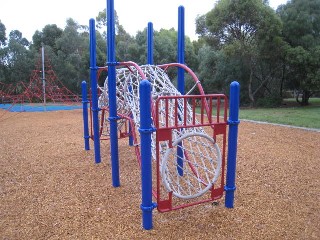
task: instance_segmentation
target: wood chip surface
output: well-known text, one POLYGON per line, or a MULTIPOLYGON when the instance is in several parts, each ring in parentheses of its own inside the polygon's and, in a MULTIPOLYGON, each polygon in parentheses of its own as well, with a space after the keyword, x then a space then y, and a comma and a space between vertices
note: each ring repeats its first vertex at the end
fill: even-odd
POLYGON ((140 171, 135 156, 133 148, 128 146, 127 139, 119 140, 120 172, 121 187, 112 188, 109 149, 109 142, 105 141, 101 144, 102 164, 94 164, 93 150, 84 151, 82 116, 81 110, 29 113, 13 113, 0 111, 0 239, 188 239, 320 239, 320 133, 283 127, 242 122, 239 126, 237 178, 235 198, 235 208, 227 210, 224 206, 224 199, 220 199, 218 204, 207 203, 167 213, 160 213, 154 210, 153 221, 154 228, 149 231, 143 230, 141 224, 141 188, 140 171))

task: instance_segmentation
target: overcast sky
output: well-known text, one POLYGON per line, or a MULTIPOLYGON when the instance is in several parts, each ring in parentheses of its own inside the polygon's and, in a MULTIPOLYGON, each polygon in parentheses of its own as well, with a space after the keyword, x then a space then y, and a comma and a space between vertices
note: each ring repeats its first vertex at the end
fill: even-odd
MULTIPOLYGON (((72 18, 81 25, 88 25, 89 19, 97 16, 99 12, 106 8, 106 0, 53 0, 49 1, 43 0, 1 0, 0 9, 0 20, 5 25, 7 36, 11 30, 19 30, 30 42, 35 31, 37 30, 41 31, 46 24, 57 24, 60 28, 64 29, 67 18, 72 18)), ((159 0, 155 1, 149 0, 114 0, 116 10, 119 17, 120 23, 129 34, 135 35, 138 30, 142 30, 146 27, 148 22, 153 22, 154 30, 159 30, 162 28, 168 29, 173 27, 177 30, 178 8, 182 4, 185 8, 185 29, 186 33, 192 40, 196 39, 195 30, 195 18, 199 15, 205 14, 213 8, 216 0, 159 0)), ((269 0, 270 6, 275 9, 280 4, 284 4, 288 0, 269 0)))

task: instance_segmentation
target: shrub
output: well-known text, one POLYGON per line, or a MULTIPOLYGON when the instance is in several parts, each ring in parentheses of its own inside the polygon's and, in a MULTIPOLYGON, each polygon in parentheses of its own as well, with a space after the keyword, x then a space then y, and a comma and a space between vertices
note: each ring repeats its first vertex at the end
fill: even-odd
POLYGON ((270 97, 259 98, 257 101, 257 106, 260 107, 264 107, 268 108, 277 107, 281 105, 282 103, 282 98, 278 96, 268 96, 270 97))

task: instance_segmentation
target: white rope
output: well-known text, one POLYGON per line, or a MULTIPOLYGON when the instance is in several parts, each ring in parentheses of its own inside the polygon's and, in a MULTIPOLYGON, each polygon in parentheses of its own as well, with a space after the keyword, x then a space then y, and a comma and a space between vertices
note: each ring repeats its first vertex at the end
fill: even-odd
MULTIPOLYGON (((174 196, 184 199, 194 198, 200 196, 209 190, 219 177, 221 166, 221 155, 220 150, 214 139, 205 133, 204 129, 200 127, 190 127, 192 128, 172 129, 172 147, 170 148, 168 141, 164 141, 159 144, 160 158, 160 172, 163 183, 167 191, 172 191, 174 196), (178 174, 178 170, 177 158, 180 158, 183 162, 182 174, 178 174), (177 148, 182 148, 183 157, 177 155, 177 148)), ((120 115, 125 116, 132 117, 136 128, 140 128, 140 116, 139 101, 140 97, 139 88, 139 84, 142 79, 137 70, 133 68, 121 68, 116 70, 116 82, 117 110, 120 115)), ((198 120, 193 118, 192 109, 190 105, 182 99, 175 100, 171 99, 165 101, 160 99, 158 108, 160 128, 166 126, 166 120, 170 126, 175 126, 177 120, 180 126, 183 122, 191 125, 194 123, 198 124, 198 120), (178 119, 174 114, 178 114, 178 119), (188 114, 184 115, 185 110, 188 114), (178 103, 178 108, 175 104, 178 103)), ((152 85, 152 98, 156 99, 161 96, 179 96, 181 95, 172 83, 164 70, 156 66, 150 65, 139 66, 152 85)), ((99 98, 99 108, 104 107, 108 108, 108 92, 107 83, 107 79, 103 88, 100 88, 101 94, 99 98)), ((156 149, 155 133, 152 136, 152 156, 155 161, 156 149)), ((119 129, 124 125, 121 121, 117 124, 119 129)), ((198 83, 196 83, 189 92, 193 90, 198 83)), ((109 124, 107 120, 105 123, 109 124)))
POLYGON ((204 133, 196 132, 189 132, 177 139, 172 144, 173 147, 167 149, 162 159, 161 171, 161 175, 164 185, 168 191, 173 191, 173 195, 174 195, 180 198, 187 199, 194 198, 200 196, 210 189, 219 176, 221 167, 221 156, 220 149, 211 137, 204 133), (180 142, 184 146, 189 144, 189 149, 185 148, 184 151, 189 155, 189 158, 184 158, 183 169, 183 174, 181 177, 177 172, 177 154, 176 147, 180 142), (192 147, 196 144, 197 146, 196 152, 192 147), (202 155, 203 151, 206 151, 207 156, 202 155), (188 179, 185 183, 181 182, 186 179, 188 179), (209 167, 206 163, 210 163, 209 167), (189 187, 193 185, 193 189, 189 187), (177 189, 183 189, 183 191, 179 190, 177 189), (187 186, 183 186, 184 183, 187 186))

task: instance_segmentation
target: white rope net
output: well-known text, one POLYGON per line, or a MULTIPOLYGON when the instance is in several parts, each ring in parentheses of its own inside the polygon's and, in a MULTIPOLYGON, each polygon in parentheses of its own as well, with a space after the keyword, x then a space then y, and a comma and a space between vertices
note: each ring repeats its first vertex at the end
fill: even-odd
MULTIPOLYGON (((219 177, 222 163, 220 150, 214 139, 207 134, 202 127, 192 127, 184 128, 180 127, 171 130, 172 138, 172 143, 170 146, 169 141, 163 141, 159 143, 160 161, 160 172, 163 183, 167 191, 172 192, 174 196, 184 199, 190 199, 200 196, 209 190, 219 177)), ((118 68, 116 72, 117 111, 120 116, 125 116, 132 117, 135 124, 136 129, 140 128, 139 91, 139 84, 142 79, 141 74, 134 68, 118 68)), ((170 126, 175 126, 178 120, 179 127, 185 124, 199 123, 189 104, 182 99, 178 98, 177 100, 171 99, 164 101, 159 100, 158 106, 158 115, 159 127, 170 126)), ((139 66, 147 78, 151 82, 152 88, 152 97, 154 101, 161 96, 182 96, 172 83, 164 70, 156 66, 150 65, 139 66)), ((108 79, 106 79, 104 87, 100 87, 101 93, 99 100, 99 107, 108 108, 108 90, 107 85, 108 79)), ((156 160, 156 139, 155 134, 152 134, 152 158, 156 160)), ((118 121, 118 128, 123 127, 123 121, 118 121)), ((107 125, 110 123, 105 121, 107 125)))

